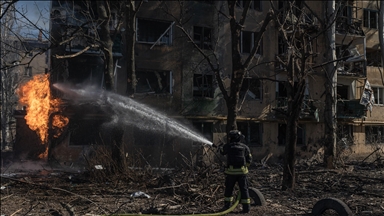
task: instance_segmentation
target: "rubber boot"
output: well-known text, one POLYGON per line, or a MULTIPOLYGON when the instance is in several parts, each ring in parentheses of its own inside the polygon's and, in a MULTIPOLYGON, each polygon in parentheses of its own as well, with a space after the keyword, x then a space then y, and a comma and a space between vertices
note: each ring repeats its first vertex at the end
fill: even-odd
POLYGON ((243 209, 242 207, 242 213, 249 213, 250 211, 250 204, 242 204, 243 209))

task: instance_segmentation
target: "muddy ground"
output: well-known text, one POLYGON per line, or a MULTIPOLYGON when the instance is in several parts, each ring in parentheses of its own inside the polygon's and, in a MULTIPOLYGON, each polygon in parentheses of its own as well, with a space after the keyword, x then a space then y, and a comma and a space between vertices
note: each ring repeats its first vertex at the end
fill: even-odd
MULTIPOLYGON (((21 162, 12 162, 2 167, 1 173, 1 215, 64 215, 107 215, 128 213, 137 214, 197 214, 219 212, 223 205, 224 176, 219 167, 212 166, 195 169, 185 167, 177 170, 129 169, 119 176, 113 175, 104 170, 96 169, 62 169, 44 164, 38 164, 27 161, 21 162), (133 197, 134 193, 140 191, 145 194, 140 197, 133 197)), ((249 176, 251 186, 258 189, 263 195, 266 201, 265 206, 252 206, 250 215, 310 215, 315 203, 322 199, 330 197, 337 198, 345 203, 355 215, 384 215, 384 160, 369 161, 354 160, 345 163, 337 169, 331 170, 324 169, 321 163, 298 163, 297 168, 297 183, 294 191, 281 191, 282 167, 280 163, 266 164, 256 163, 252 165, 249 176)), ((229 215, 237 215, 241 208, 239 204, 229 215)), ((327 210, 324 215, 338 215, 335 211, 327 210)))

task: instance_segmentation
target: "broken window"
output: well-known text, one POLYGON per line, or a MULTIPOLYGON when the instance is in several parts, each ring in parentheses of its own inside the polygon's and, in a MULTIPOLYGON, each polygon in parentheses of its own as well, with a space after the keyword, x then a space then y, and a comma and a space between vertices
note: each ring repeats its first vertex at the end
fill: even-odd
MULTIPOLYGON (((280 146, 284 146, 286 143, 286 131, 287 125, 285 124, 278 124, 278 145, 280 146)), ((299 124, 297 128, 297 140, 296 145, 305 145, 305 125, 301 124, 299 124)))
POLYGON ((238 129, 244 136, 244 143, 250 146, 262 146, 262 125, 261 123, 253 122, 237 122, 238 129))
POLYGON ((212 39, 211 32, 211 28, 204 27, 194 26, 194 42, 202 49, 212 49, 211 41, 212 39))
POLYGON ((347 85, 341 85, 343 84, 337 86, 337 99, 348 100, 349 98, 349 86, 347 85))
POLYGON ((352 8, 349 2, 343 1, 340 5, 340 9, 338 13, 338 16, 342 21, 343 22, 350 24, 351 24, 352 14, 352 8))
POLYGON ((193 87, 193 96, 196 97, 206 97, 213 98, 213 77, 212 75, 202 74, 194 74, 193 87))
POLYGON ((372 87, 372 89, 374 93, 375 104, 383 105, 384 103, 384 88, 382 87, 372 87))
MULTIPOLYGON (((255 34, 258 32, 242 31, 241 34, 241 43, 240 41, 241 47, 241 53, 250 53, 252 49, 254 46, 254 42, 255 34)), ((256 54, 262 55, 262 53, 263 41, 261 40, 257 52, 256 50, 256 54)))
POLYGON ((136 89, 136 93, 168 93, 172 94, 172 80, 173 80, 171 71, 155 71, 139 70, 136 72, 137 84, 136 89))
POLYGON ((261 95, 261 80, 256 78, 245 77, 243 81, 242 86, 240 92, 240 98, 244 98, 244 96, 246 100, 260 99, 262 98, 261 95))
POLYGON ((137 42, 141 43, 156 44, 154 43, 160 44, 171 45, 172 43, 172 23, 170 22, 153 20, 141 19, 137 19, 137 34, 136 36, 137 42))
POLYGON ((384 126, 365 126, 365 138, 366 144, 370 144, 383 143, 384 141, 384 126))
POLYGON ((363 26, 369 28, 373 28, 377 29, 378 27, 378 11, 374 10, 366 9, 365 7, 364 11, 363 20, 364 18, 363 26))
POLYGON ((337 138, 341 140, 341 139, 346 138, 348 140, 353 140, 353 125, 342 125, 338 124, 337 127, 337 138))
POLYGON ((204 137, 210 141, 213 141, 213 123, 211 122, 192 122, 193 125, 197 132, 201 133, 204 137))

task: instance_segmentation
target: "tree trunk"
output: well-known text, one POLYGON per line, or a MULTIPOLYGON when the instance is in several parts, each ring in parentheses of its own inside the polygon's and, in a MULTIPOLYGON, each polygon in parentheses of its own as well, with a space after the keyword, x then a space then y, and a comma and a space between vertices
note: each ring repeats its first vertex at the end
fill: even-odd
POLYGON ((130 95, 134 95, 136 87, 137 82, 135 70, 135 53, 136 31, 136 16, 135 1, 133 0, 128 0, 126 10, 126 40, 125 40, 127 44, 127 55, 126 59, 127 61, 127 87, 126 94, 130 95))
POLYGON ((334 62, 328 64, 326 68, 326 82, 325 89, 326 93, 325 104, 325 125, 324 148, 324 165, 328 168, 335 168, 336 146, 336 128, 337 124, 336 113, 336 90, 337 82, 336 63, 333 61, 336 59, 335 50, 335 25, 334 21, 335 13, 335 1, 334 0, 330 1, 327 1, 327 5, 326 16, 329 18, 328 23, 329 27, 326 34, 326 41, 328 49, 327 54, 327 62, 334 62))
POLYGON ((113 90, 115 89, 115 85, 113 77, 114 77, 113 62, 113 52, 112 54, 113 41, 110 34, 110 29, 109 24, 111 16, 109 12, 110 10, 109 6, 110 2, 106 1, 96 1, 97 3, 98 12, 100 24, 100 37, 102 44, 103 45, 102 50, 104 54, 104 58, 105 62, 104 67, 104 75, 105 85, 107 90, 113 90))
POLYGON ((381 55, 381 62, 382 70, 384 67, 384 29, 383 31, 384 25, 384 1, 380 1, 379 19, 379 32, 378 37, 379 35, 379 40, 381 55))
MULTIPOLYGON (((104 56, 105 63, 104 64, 104 78, 106 90, 114 91, 117 89, 114 82, 114 75, 113 52, 113 41, 111 37, 109 23, 111 18, 110 7, 111 1, 96 1, 97 3, 98 12, 100 24, 100 39, 103 46, 102 49, 104 56)), ((123 132, 119 125, 112 129, 111 137, 112 141, 112 156, 116 162, 117 168, 113 171, 118 172, 123 171, 124 148, 122 140, 123 136, 123 132)))

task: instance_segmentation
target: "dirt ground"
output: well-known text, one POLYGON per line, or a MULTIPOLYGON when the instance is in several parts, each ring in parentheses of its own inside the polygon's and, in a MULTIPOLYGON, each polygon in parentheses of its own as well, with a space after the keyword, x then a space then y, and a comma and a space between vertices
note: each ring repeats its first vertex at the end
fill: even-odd
MULTIPOLYGON (((197 169, 182 168, 177 170, 133 169, 119 176, 109 174, 102 170, 65 169, 55 168, 43 163, 25 161, 21 162, 12 162, 2 167, 1 174, 1 216, 30 215, 52 215, 57 216, 90 215, 106 215, 130 213, 131 215, 148 214, 166 214, 171 215, 219 213, 223 205, 224 176, 220 169, 214 166, 197 169), (142 196, 135 197, 135 192, 144 192, 142 196)), ((295 191, 281 191, 282 169, 281 163, 263 165, 256 163, 251 166, 249 177, 250 185, 262 193, 267 203, 263 206, 252 206, 250 215, 311 215, 312 208, 320 200, 326 198, 336 198, 344 202, 355 215, 384 215, 384 161, 369 162, 357 160, 345 163, 343 167, 333 170, 324 169, 321 164, 310 164, 302 163, 297 165, 297 178, 295 191)), ((235 210, 226 215, 237 215, 242 208, 239 204, 235 210)), ((336 211, 328 210, 323 215, 337 215, 336 211)))

